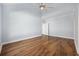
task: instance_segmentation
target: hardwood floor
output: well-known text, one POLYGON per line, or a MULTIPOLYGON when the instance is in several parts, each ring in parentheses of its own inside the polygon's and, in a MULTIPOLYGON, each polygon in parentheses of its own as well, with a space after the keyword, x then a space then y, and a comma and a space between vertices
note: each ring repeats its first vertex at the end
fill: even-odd
POLYGON ((38 37, 27 40, 25 40, 13 43, 4 45, 2 51, 2 56, 73 56, 77 55, 76 48, 75 50, 74 40, 70 39, 55 37, 53 37, 44 35, 39 37, 38 37))

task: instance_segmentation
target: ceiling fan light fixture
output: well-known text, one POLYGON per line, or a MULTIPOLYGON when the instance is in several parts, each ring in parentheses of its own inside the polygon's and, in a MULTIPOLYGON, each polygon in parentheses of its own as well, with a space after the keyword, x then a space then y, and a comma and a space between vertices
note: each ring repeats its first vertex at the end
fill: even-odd
POLYGON ((41 10, 44 10, 44 7, 40 7, 41 10))
POLYGON ((42 10, 44 10, 46 6, 45 5, 44 3, 41 3, 40 8, 42 10))

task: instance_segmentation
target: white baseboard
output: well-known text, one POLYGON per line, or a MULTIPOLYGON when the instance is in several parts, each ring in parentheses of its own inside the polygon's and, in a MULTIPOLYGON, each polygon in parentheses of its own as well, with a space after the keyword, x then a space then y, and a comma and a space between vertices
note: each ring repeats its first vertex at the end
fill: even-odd
MULTIPOLYGON (((54 35, 53 36, 57 37, 65 38, 72 39, 76 39, 71 37, 61 36, 54 35)), ((47 36, 52 36, 53 35, 50 35, 47 36)))
POLYGON ((79 50, 77 50, 77 54, 79 55, 79 50))
POLYGON ((1 53, 2 47, 2 43, 0 46, 0 55, 1 53))
POLYGON ((77 54, 79 54, 78 47, 76 41, 74 40, 76 50, 77 54))
MULTIPOLYGON (((18 39, 7 42, 3 42, 2 45, 15 42, 28 39, 40 36, 42 35, 35 35, 37 36, 33 36, 25 38, 26 37, 18 39)), ((60 37, 65 38, 74 39, 74 38, 61 36, 54 36, 56 37, 60 37)), ((51 36, 50 34, 49 36, 51 36)))
POLYGON ((26 40, 32 38, 38 37, 42 35, 37 35, 35 36, 28 37, 26 38, 22 38, 11 41, 7 42, 3 42, 2 45, 4 45, 10 43, 17 42, 22 40, 26 40))
POLYGON ((41 34, 44 35, 49 35, 47 34, 41 34))

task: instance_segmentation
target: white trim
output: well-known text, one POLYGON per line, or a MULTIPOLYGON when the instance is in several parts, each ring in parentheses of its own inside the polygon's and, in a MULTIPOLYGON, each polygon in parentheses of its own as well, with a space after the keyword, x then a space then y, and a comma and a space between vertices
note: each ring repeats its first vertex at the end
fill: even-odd
POLYGON ((41 34, 44 35, 49 35, 47 34, 41 34))
POLYGON ((0 55, 1 53, 2 47, 2 43, 0 46, 0 55))
MULTIPOLYGON (((78 14, 78 46, 77 44, 78 48, 77 52, 79 55, 79 11, 78 14)), ((78 6, 78 12, 79 10, 79 4, 78 6)))
MULTIPOLYGON (((37 36, 33 36, 25 38, 21 38, 17 40, 18 39, 11 41, 7 42, 3 42, 2 45, 10 43, 17 42, 22 40, 26 40, 32 38, 34 38, 42 35, 35 35, 37 36)), ((56 36, 54 37, 58 37, 65 38, 74 39, 74 38, 61 36, 56 36)), ((49 35, 47 36, 52 36, 50 35, 49 35)))
POLYGON ((79 50, 77 50, 77 54, 79 55, 79 50))
POLYGON ((25 38, 21 38, 17 40, 18 39, 11 41, 7 42, 3 42, 2 45, 10 43, 16 42, 28 39, 38 37, 42 35, 35 35, 37 36, 33 36, 25 38))
MULTIPOLYGON (((72 39, 76 39, 71 37, 60 36, 54 35, 53 36, 57 37, 65 38, 72 39)), ((47 36, 52 36, 53 35, 50 35, 47 36)))
POLYGON ((76 41, 74 40, 76 50, 77 54, 79 54, 78 47, 76 41))

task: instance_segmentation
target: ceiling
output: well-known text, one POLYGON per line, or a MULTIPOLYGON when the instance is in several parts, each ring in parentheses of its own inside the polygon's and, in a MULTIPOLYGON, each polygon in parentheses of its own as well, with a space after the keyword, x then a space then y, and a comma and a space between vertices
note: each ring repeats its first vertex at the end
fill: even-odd
POLYGON ((40 3, 10 3, 12 4, 5 3, 7 4, 3 3, 6 5, 9 5, 10 8, 12 8, 12 10, 21 10, 26 11, 26 10, 30 12, 36 13, 40 12, 42 16, 43 15, 44 15, 52 13, 54 14, 55 13, 56 14, 58 12, 65 12, 71 10, 73 10, 73 7, 77 4, 73 3, 45 3, 47 6, 47 11, 43 10, 45 11, 41 11, 39 7, 40 5, 40 3))
MULTIPOLYGON (((53 7, 51 8, 56 7, 61 7, 66 6, 70 6, 76 3, 44 3, 49 7, 53 7)), ((15 5, 19 6, 18 5, 22 6, 31 7, 39 7, 40 5, 40 3, 18 3, 16 4, 15 2, 15 5)))
MULTIPOLYGON (((45 3, 47 6, 47 11, 41 11, 41 13, 45 15, 45 14, 58 11, 59 10, 65 10, 66 9, 67 10, 71 8, 72 9, 75 4, 76 3, 45 3)), ((19 5, 19 7, 23 7, 23 5, 25 9, 25 7, 28 8, 35 8, 35 10, 40 10, 39 5, 40 7, 40 3, 20 3, 18 4, 14 4, 18 7, 19 5)))
MULTIPOLYGON (((67 18, 67 15, 74 15, 72 14, 73 13, 73 8, 74 8, 74 6, 76 5, 75 3, 46 3, 47 6, 47 11, 41 11, 39 7, 40 6, 40 3, 11 3, 11 4, 6 3, 6 4, 4 2, 5 8, 8 5, 9 8, 14 11, 21 11, 25 13, 25 12, 29 12, 35 14, 35 17, 37 15, 39 16, 40 15, 42 19, 46 20, 47 18, 50 18, 53 17, 54 19, 59 19, 59 18, 67 18), (41 13, 41 14, 40 14, 41 13), (39 14, 39 15, 38 14, 39 14)), ((7 8, 8 9, 8 8, 7 8)))

